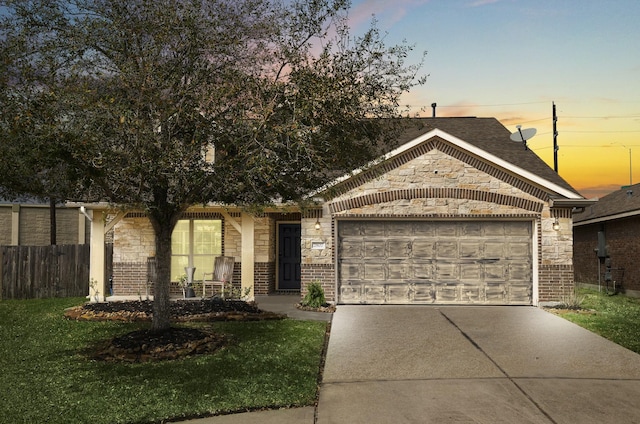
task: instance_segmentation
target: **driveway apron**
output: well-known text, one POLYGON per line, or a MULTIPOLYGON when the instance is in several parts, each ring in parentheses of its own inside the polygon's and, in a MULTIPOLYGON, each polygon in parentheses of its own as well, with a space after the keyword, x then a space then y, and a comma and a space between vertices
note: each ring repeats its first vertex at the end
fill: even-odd
POLYGON ((377 423, 640 423, 640 356, 554 315, 534 307, 352 306, 339 306, 334 314, 316 417, 318 424, 377 423))

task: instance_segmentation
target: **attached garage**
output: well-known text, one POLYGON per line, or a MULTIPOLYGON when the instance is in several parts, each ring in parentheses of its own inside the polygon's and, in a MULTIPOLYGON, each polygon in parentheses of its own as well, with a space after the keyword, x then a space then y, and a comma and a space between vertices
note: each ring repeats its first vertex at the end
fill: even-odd
POLYGON ((315 202, 302 215, 301 259, 302 295, 309 283, 321 283, 328 301, 340 304, 413 304, 502 305, 539 305, 543 302, 558 301, 573 291, 572 211, 594 203, 580 195, 526 145, 512 142, 510 131, 493 118, 421 118, 406 120, 395 138, 381 141, 387 152, 376 160, 331 181, 309 199, 315 202))
POLYGON ((341 220, 337 222, 338 246, 338 302, 345 304, 396 304, 419 303, 454 304, 531 304, 533 287, 532 256, 533 221, 433 220, 341 220))

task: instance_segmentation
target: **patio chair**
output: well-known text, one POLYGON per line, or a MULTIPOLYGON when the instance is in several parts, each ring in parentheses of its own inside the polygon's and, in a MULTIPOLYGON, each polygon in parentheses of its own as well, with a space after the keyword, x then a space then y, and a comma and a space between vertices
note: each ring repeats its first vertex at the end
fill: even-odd
POLYGON ((226 256, 220 256, 215 258, 214 263, 214 268, 213 272, 207 273, 203 273, 203 280, 202 284, 203 288, 203 292, 202 296, 205 297, 207 287, 212 287, 212 289, 220 285, 220 295, 224 300, 225 294, 225 288, 226 284, 232 284, 234 264, 235 260, 234 257, 226 256))

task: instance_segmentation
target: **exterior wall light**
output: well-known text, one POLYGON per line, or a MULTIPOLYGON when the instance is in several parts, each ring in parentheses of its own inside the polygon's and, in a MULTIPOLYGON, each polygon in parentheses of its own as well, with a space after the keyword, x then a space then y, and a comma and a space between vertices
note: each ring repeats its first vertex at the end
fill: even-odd
POLYGON ((555 220, 553 224, 553 230, 558 231, 560 230, 560 224, 557 217, 556 219, 555 217, 555 220))
POLYGON ((315 227, 316 230, 320 230, 321 226, 320 221, 319 223, 319 218, 317 218, 316 222, 314 227, 315 227))

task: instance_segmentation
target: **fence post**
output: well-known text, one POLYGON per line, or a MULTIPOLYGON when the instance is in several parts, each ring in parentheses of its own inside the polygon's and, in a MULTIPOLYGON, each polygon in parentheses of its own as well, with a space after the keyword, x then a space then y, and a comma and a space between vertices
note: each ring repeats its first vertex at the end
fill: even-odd
POLYGON ((0 246, 0 301, 4 300, 3 299, 4 293, 4 269, 3 265, 4 261, 4 246, 0 246))

